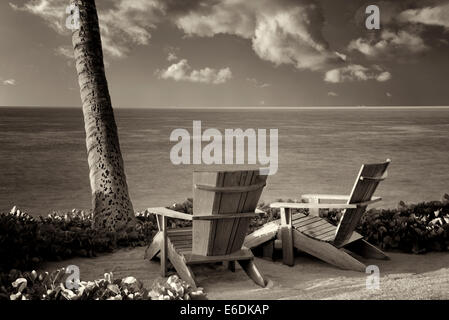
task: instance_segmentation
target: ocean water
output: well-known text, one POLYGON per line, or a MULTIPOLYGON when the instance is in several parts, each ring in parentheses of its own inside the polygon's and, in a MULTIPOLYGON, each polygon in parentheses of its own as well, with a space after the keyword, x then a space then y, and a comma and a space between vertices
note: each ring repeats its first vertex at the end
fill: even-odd
MULTIPOLYGON (((139 210, 147 207, 168 205, 191 196, 193 165, 174 165, 170 162, 169 153, 174 143, 169 141, 170 132, 178 127, 192 131, 192 121, 201 119, 203 128, 216 128, 224 132, 225 128, 279 129, 279 168, 276 174, 268 178, 268 184, 260 199, 267 202, 280 198, 298 199, 303 193, 325 193, 348 194, 362 163, 378 162, 388 158, 392 159, 388 179, 381 184, 376 194, 384 199, 379 207, 396 207, 399 201, 414 202, 440 199, 443 194, 449 191, 449 109, 368 109, 302 110, 197 110, 119 109, 115 111, 130 193, 135 209, 139 210)), ((83 120, 81 109, 53 108, 0 108, 0 211, 8 211, 14 204, 34 215, 50 213, 54 210, 90 207, 90 192, 83 120)))

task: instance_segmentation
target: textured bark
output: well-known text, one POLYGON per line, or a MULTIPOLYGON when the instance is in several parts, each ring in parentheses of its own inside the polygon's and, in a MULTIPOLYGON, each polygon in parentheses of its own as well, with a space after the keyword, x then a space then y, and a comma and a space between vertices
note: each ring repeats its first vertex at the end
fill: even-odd
POLYGON ((117 128, 115 121, 105 73, 101 40, 97 12, 94 0, 71 0, 71 3, 78 7, 80 12, 80 28, 74 31, 72 37, 84 116, 89 169, 93 208, 96 229, 117 232, 119 237, 125 232, 135 225, 135 218, 132 204, 130 200, 119 142, 117 128))

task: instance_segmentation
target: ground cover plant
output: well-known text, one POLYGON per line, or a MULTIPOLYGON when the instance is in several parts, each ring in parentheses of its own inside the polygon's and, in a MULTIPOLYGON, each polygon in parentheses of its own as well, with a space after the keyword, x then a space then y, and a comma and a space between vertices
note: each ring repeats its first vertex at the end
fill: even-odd
POLYGON ((19 300, 190 300, 205 299, 206 296, 202 288, 194 288, 184 281, 180 279, 177 275, 173 275, 166 279, 157 279, 150 289, 145 288, 139 280, 131 276, 120 279, 114 279, 113 272, 105 273, 103 278, 92 281, 67 282, 67 271, 63 268, 50 272, 21 272, 17 270, 12 270, 7 274, 0 274, 0 299, 19 300))

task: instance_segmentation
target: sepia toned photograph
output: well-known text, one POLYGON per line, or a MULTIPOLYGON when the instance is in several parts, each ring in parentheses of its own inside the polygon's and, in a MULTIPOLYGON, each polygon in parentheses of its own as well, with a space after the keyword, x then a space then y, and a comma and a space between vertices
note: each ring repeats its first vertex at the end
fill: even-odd
POLYGON ((449 0, 9 0, 0 2, 0 275, 0 303, 12 300, 147 300, 149 306, 157 300, 174 300, 170 313, 182 317, 274 316, 277 305, 273 300, 449 300, 449 0))

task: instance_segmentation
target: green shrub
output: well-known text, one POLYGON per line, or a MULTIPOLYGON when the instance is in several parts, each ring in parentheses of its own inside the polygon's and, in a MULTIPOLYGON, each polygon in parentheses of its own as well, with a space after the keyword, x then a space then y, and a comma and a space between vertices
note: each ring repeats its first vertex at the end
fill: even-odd
POLYGON ((152 289, 149 293, 149 296, 154 300, 202 300, 206 299, 206 295, 204 292, 203 288, 194 288, 186 282, 181 279, 176 275, 171 275, 167 280, 161 279, 156 280, 153 284, 152 289))
POLYGON ((7 271, 13 268, 21 268, 28 269, 41 261, 41 257, 39 255, 36 242, 38 233, 38 223, 28 215, 17 210, 13 210, 10 214, 0 214, 0 256, 2 257, 0 260, 0 271, 7 271))
POLYGON ((368 241, 386 250, 397 250, 409 253, 423 253, 433 251, 445 251, 449 250, 449 203, 446 199, 443 201, 435 201, 409 205, 402 202, 399 205, 398 209, 373 209, 363 216, 360 223, 359 228, 360 233, 364 235, 368 241))
POLYGON ((116 239, 116 234, 99 232, 93 228, 92 214, 77 210, 67 213, 55 213, 48 216, 34 218, 14 208, 9 214, 0 214, 0 257, 0 271, 8 271, 12 269, 30 270, 36 267, 41 261, 57 261, 76 256, 89 257, 95 256, 97 253, 108 252, 120 247, 142 246, 150 242, 156 230, 155 217, 146 213, 136 213, 138 223, 136 228, 120 239, 116 239))

